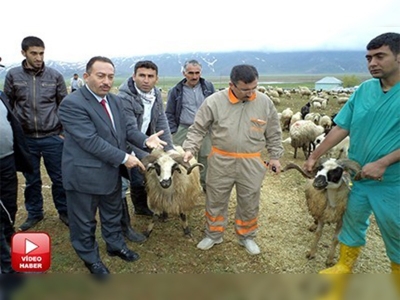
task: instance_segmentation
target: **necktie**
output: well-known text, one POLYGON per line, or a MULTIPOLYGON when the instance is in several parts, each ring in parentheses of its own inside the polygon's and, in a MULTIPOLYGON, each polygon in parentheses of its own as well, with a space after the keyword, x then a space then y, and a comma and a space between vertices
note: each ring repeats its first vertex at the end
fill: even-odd
POLYGON ((110 119, 111 121, 111 117, 106 105, 106 100, 104 99, 103 98, 100 102, 102 106, 106 112, 108 116, 110 119))

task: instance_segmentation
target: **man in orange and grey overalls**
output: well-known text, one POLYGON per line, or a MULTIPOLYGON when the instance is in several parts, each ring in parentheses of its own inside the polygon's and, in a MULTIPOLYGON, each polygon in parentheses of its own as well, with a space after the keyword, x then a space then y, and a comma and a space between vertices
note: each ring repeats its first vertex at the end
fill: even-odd
POLYGON ((206 237, 196 246, 200 249, 207 250, 223 241, 223 236, 228 220, 228 206, 231 192, 235 184, 237 196, 237 203, 235 219, 235 231, 240 245, 244 246, 249 253, 253 255, 259 254, 260 250, 254 239, 257 229, 257 219, 259 210, 260 190, 267 168, 279 174, 281 167, 279 160, 283 153, 281 129, 277 112, 272 102, 267 95, 257 91, 258 79, 258 72, 254 66, 248 65, 239 65, 232 68, 230 76, 229 88, 211 95, 207 97, 197 112, 194 123, 190 128, 183 146, 186 152, 184 159, 187 161, 196 154, 206 133, 210 132, 212 144, 212 149, 208 159, 208 166, 206 178, 206 237), (266 147, 269 153, 270 163, 268 167, 261 159, 261 151, 266 147))

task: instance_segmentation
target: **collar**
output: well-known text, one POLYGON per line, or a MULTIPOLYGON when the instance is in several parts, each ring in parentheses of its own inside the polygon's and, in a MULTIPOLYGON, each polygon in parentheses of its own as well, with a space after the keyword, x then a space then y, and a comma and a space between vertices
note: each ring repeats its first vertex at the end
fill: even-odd
POLYGON ((234 104, 244 101, 253 101, 256 97, 256 92, 254 92, 250 98, 251 99, 245 100, 239 100, 234 94, 231 88, 229 88, 228 93, 229 93, 228 98, 229 96, 229 101, 233 104, 234 104))

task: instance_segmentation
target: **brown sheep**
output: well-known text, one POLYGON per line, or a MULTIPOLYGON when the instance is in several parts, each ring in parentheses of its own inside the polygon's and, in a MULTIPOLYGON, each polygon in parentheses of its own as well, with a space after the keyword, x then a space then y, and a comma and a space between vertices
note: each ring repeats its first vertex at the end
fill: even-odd
POLYGON ((325 224, 336 224, 335 233, 331 244, 326 262, 326 266, 333 266, 335 252, 338 242, 338 235, 342 226, 342 218, 346 208, 348 196, 351 186, 351 178, 349 172, 356 173, 355 181, 360 173, 361 168, 359 164, 349 159, 338 160, 331 158, 330 159, 322 158, 317 162, 315 172, 311 173, 306 172, 300 167, 293 163, 288 164, 283 170, 295 169, 299 171, 304 177, 308 178, 305 188, 305 194, 307 207, 310 214, 314 219, 314 223, 309 228, 310 231, 315 231, 315 237, 309 251, 306 256, 309 260, 315 258, 318 243, 321 237, 323 228, 325 224))
POLYGON ((180 217, 185 236, 191 237, 191 233, 188 225, 187 218, 188 213, 199 203, 199 199, 203 192, 200 182, 200 173, 198 168, 204 168, 202 164, 197 163, 196 159, 192 158, 189 163, 183 162, 183 149, 180 147, 176 147, 177 151, 168 152, 158 149, 153 150, 151 154, 142 159, 142 163, 146 168, 145 177, 148 205, 149 209, 153 211, 154 215, 152 220, 144 234, 149 237, 157 220, 166 215, 179 215, 180 217))

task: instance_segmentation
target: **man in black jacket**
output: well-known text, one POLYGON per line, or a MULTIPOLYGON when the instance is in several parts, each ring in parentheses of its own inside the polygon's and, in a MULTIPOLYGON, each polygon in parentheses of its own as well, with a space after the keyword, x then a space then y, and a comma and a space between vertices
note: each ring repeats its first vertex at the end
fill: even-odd
POLYGON ((32 158, 33 174, 24 173, 26 181, 25 196, 25 206, 28 213, 28 219, 19 227, 20 231, 28 230, 44 218, 41 172, 41 158, 43 157, 46 169, 52 182, 52 192, 53 200, 61 221, 68 226, 66 195, 62 185, 61 162, 61 156, 63 147, 62 128, 58 115, 58 108, 62 100, 67 94, 67 89, 63 76, 56 70, 45 66, 44 59, 45 46, 41 39, 33 36, 28 36, 22 40, 22 53, 25 58, 22 62, 21 66, 10 69, 7 73, 4 85, 4 93, 8 96, 13 111, 22 126, 23 130, 32 158))

